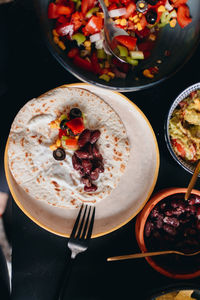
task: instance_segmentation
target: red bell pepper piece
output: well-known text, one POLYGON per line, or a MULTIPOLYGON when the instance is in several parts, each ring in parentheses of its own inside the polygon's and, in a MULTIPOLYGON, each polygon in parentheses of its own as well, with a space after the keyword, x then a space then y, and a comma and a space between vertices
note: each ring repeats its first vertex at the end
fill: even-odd
POLYGON ((92 72, 93 70, 93 68, 92 63, 87 60, 82 58, 77 55, 76 55, 73 60, 73 61, 76 66, 81 68, 87 71, 92 72))
POLYGON ((83 13, 81 12, 76 11, 73 15, 72 13, 71 20, 71 22, 74 26, 74 31, 76 31, 81 27, 84 17, 83 18, 83 13))
POLYGON ((177 7, 183 4, 186 4, 188 0, 172 0, 172 3, 174 7, 177 7))
POLYGON ((86 14, 89 9, 93 8, 95 4, 95 0, 82 0, 81 5, 81 10, 84 16, 86 14))
POLYGON ((99 64, 97 56, 95 52, 93 52, 91 57, 91 61, 93 68, 93 72, 96 74, 102 74, 101 70, 102 72, 102 70, 99 64))
POLYGON ((136 8, 136 4, 132 2, 131 3, 130 2, 126 8, 127 12, 126 13, 123 17, 124 18, 128 18, 135 12, 136 8))
POLYGON ((51 19, 55 19, 59 17, 59 15, 57 11, 57 5, 55 3, 51 2, 48 7, 48 18, 51 19))
POLYGON ((108 10, 113 10, 118 8, 117 4, 115 3, 113 3, 109 5, 108 10))
POLYGON ((77 48, 73 48, 68 52, 67 56, 70 58, 73 58, 79 54, 79 49, 77 48))
POLYGON ((79 149, 78 148, 78 139, 71 137, 69 139, 68 137, 65 141, 65 143, 68 149, 75 150, 79 149))
POLYGON ((67 23, 67 18, 65 16, 61 15, 57 20, 59 23, 63 24, 67 23))
POLYGON ((67 122, 67 126, 73 133, 74 134, 76 135, 79 134, 85 129, 84 125, 83 120, 82 118, 75 118, 67 122))
POLYGON ((115 39, 118 42, 127 48, 131 51, 135 49, 136 44, 137 40, 137 38, 130 36, 122 35, 118 35, 120 36, 116 36, 115 39))
POLYGON ((90 34, 94 34, 101 31, 101 30, 103 26, 103 21, 101 17, 94 16, 93 15, 87 23, 85 27, 85 30, 90 34))
POLYGON ((179 25, 183 28, 188 25, 188 24, 192 22, 192 18, 190 18, 190 14, 189 7, 187 5, 183 4, 178 7, 177 14, 177 20, 179 25))
POLYGON ((70 23, 66 22, 68 23, 62 24, 56 27, 56 32, 61 36, 72 35, 74 31, 74 25, 70 23))
POLYGON ((70 7, 62 5, 57 5, 57 12, 59 15, 63 15, 70 16, 72 12, 72 9, 70 7))

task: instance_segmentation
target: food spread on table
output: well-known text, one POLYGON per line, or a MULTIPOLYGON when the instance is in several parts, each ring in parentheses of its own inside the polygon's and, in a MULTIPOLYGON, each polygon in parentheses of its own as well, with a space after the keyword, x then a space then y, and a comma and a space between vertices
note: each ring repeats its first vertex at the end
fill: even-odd
POLYGON ((116 112, 104 101, 101 98, 90 92, 80 88, 63 86, 54 89, 35 99, 28 101, 16 116, 13 123, 10 131, 8 147, 8 158, 9 168, 15 180, 24 191, 36 200, 42 200, 56 207, 76 207, 83 203, 95 204, 108 196, 117 185, 126 168, 129 159, 130 147, 125 127, 122 121, 116 112))
POLYGON ((86 119, 83 114, 79 108, 74 107, 70 110, 68 114, 63 114, 60 118, 55 120, 51 122, 50 126, 59 130, 58 133, 58 138, 55 143, 49 147, 53 150, 53 157, 57 160, 64 160, 66 156, 65 150, 73 150, 75 151, 72 156, 72 164, 75 170, 79 171, 81 177, 81 181, 84 185, 84 192, 92 192, 97 190, 97 186, 93 182, 99 178, 100 173, 104 173, 104 168, 103 157, 99 151, 98 147, 97 142, 101 134, 99 130, 90 130, 85 127, 87 123, 86 119))
MULTIPOLYGON (((172 28, 178 23, 181 28, 183 28, 192 22, 189 8, 187 4, 188 0, 105 0, 109 15, 117 27, 124 29, 129 35, 120 35, 115 37, 116 46, 114 52, 126 61, 126 63, 119 61, 116 57, 112 56, 105 43, 104 38, 104 15, 100 6, 97 0, 57 0, 54 2, 50 2, 48 6, 48 18, 52 20, 52 24, 53 28, 52 33, 54 42, 63 50, 67 51, 67 55, 77 67, 93 73, 103 80, 108 81, 114 78, 126 78, 128 72, 135 68, 139 62, 151 56, 151 52, 157 40, 158 33, 166 24, 172 28)), ((142 71, 144 77, 153 78, 159 71, 158 64, 142 71)), ((166 56, 170 55, 166 48, 166 56)))
MULTIPOLYGON (((200 197, 192 194, 187 202, 184 199, 184 194, 175 194, 177 195, 170 196, 159 202, 152 210, 146 222, 144 235, 146 246, 148 251, 173 250, 181 251, 185 253, 191 253, 200 250, 200 197)), ((200 261, 200 255, 188 257, 185 257, 174 254, 165 257, 164 259, 160 257, 153 258, 162 266, 163 266, 168 270, 180 273, 192 272, 198 270, 200 261)))
POLYGON ((179 156, 185 160, 193 163, 200 159, 200 90, 196 90, 198 91, 193 92, 186 98, 180 102, 178 106, 174 111, 169 122, 169 133, 172 145, 175 152, 179 156))

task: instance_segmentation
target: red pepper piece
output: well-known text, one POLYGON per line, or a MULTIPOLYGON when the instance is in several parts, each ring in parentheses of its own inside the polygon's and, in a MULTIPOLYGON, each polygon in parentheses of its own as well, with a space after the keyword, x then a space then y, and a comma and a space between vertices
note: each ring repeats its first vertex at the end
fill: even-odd
POLYGON ((76 135, 81 133, 85 128, 84 127, 83 119, 81 118, 75 118, 67 122, 67 126, 73 133, 74 134, 76 135))
POLYGON ((79 49, 77 48, 73 48, 68 52, 67 56, 70 58, 73 58, 77 55, 79 54, 79 49))
POLYGON ((177 7, 183 4, 186 4, 188 0, 172 0, 172 3, 174 7, 177 7))
POLYGON ((102 70, 99 64, 97 56, 95 52, 93 52, 91 57, 91 61, 93 68, 93 72, 96 74, 102 74, 101 70, 102 72, 102 70))
POLYGON ((81 26, 84 18, 82 12, 80 12, 76 11, 73 15, 72 13, 71 20, 70 22, 74 25, 74 31, 77 31, 81 26))
POLYGON ((59 17, 59 15, 57 11, 57 5, 55 3, 51 2, 48 7, 48 18, 51 19, 55 19, 59 17))
POLYGON ((81 10, 84 16, 86 14, 89 9, 93 8, 95 4, 95 0, 82 0, 81 5, 81 10))
POLYGON ((65 130, 59 129, 59 138, 61 139, 62 136, 66 136, 67 135, 67 131, 65 130))
POLYGON ((115 39, 116 40, 121 44, 127 48, 131 51, 135 49, 136 44, 137 40, 137 38, 130 36, 122 35, 118 35, 120 36, 116 36, 115 39))
POLYGON ((82 58, 77 55, 75 56, 73 61, 75 65, 87 71, 92 72, 93 70, 93 68, 92 63, 87 60, 82 58))
POLYGON ((185 150, 184 149, 180 143, 175 139, 173 139, 172 142, 174 149, 175 147, 180 156, 184 158, 186 154, 185 150))
POLYGON ((126 19, 133 15, 134 11, 135 13, 136 8, 136 4, 132 2, 131 3, 130 2, 126 8, 127 12, 126 13, 123 17, 123 18, 127 18, 126 19))
POLYGON ((177 20, 179 25, 183 28, 188 25, 188 24, 192 22, 192 18, 190 18, 190 14, 189 7, 187 5, 183 4, 178 7, 177 14, 177 20))
POLYGON ((57 12, 59 15, 63 15, 70 16, 72 12, 72 8, 69 7, 64 5, 57 5, 57 12))
POLYGON ((101 30, 103 26, 103 21, 101 17, 93 16, 92 16, 87 23, 85 27, 85 30, 90 34, 94 34, 101 31, 101 30))

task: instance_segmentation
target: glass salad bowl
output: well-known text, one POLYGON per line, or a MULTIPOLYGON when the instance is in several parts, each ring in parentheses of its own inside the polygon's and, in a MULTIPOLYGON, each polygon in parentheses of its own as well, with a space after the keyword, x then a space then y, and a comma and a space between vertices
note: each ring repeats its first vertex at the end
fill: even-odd
MULTIPOLYGON (((71 73, 80 80, 103 88, 127 92, 140 90, 151 87, 161 82, 176 73, 190 58, 198 45, 200 34, 200 1, 196 1, 188 0, 187 4, 189 8, 192 22, 183 28, 177 23, 175 27, 171 26, 168 24, 159 30, 154 46, 149 57, 145 59, 139 59, 138 65, 130 68, 125 78, 120 78, 116 75, 111 80, 107 81, 90 71, 80 68, 79 64, 74 64, 74 60, 68 57, 68 51, 71 46, 71 43, 75 43, 75 41, 68 41, 67 48, 63 50, 59 45, 55 43, 55 37, 52 33, 55 25, 55 19, 48 19, 48 7, 51 1, 47 0, 36 0, 35 3, 36 11, 38 15, 43 33, 50 51, 55 58, 67 71, 71 73), (148 70, 154 68, 156 74, 152 76, 148 73, 144 76, 144 70, 148 70)), ((99 6, 97 2, 95 7, 99 6)), ((134 3, 137 1, 130 1, 134 3)))

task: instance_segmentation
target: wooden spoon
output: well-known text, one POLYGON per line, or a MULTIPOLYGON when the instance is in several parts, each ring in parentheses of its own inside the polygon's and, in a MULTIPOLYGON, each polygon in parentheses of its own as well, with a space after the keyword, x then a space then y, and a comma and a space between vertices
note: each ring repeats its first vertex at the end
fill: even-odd
POLYGON ((194 256, 198 254, 200 254, 200 251, 195 252, 191 253, 186 253, 178 251, 172 250, 167 250, 167 251, 149 252, 139 253, 126 255, 120 256, 111 257, 107 258, 107 261, 114 261, 130 259, 137 258, 142 258, 150 256, 154 256, 170 254, 176 254, 186 256, 194 256))
POLYGON ((188 200, 190 196, 192 190, 197 180, 198 175, 200 171, 200 159, 197 164, 192 177, 189 183, 187 190, 185 194, 185 200, 188 200))

